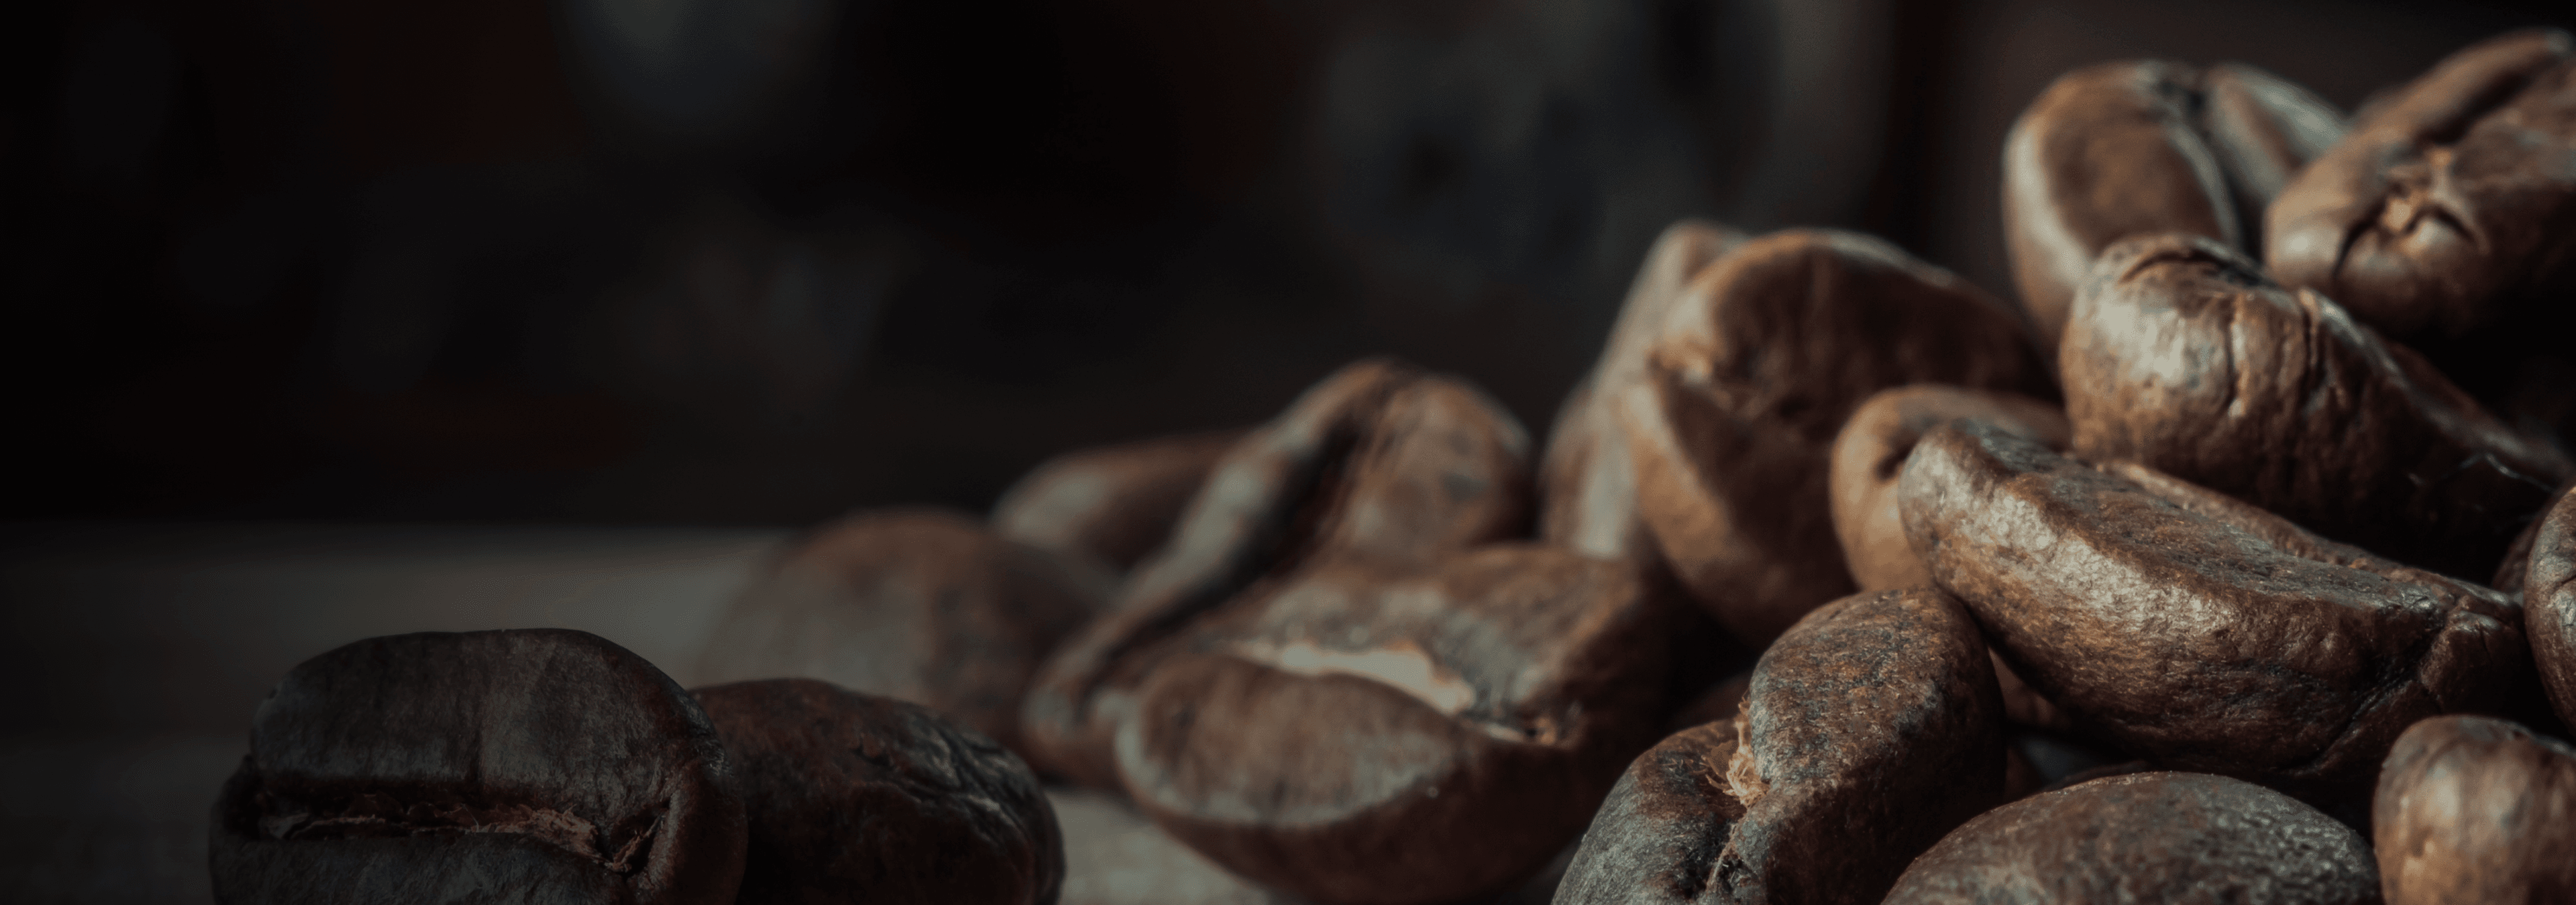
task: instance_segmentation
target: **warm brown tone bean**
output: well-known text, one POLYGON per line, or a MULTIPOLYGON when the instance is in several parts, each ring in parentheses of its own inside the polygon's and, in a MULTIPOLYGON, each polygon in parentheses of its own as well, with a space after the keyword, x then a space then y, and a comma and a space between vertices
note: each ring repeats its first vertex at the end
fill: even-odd
POLYGON ((1054 905, 1064 876, 1063 844, 1051 806, 1027 766, 988 737, 953 724, 919 705, 857 693, 812 679, 773 679, 701 688, 695 692, 730 755, 732 784, 744 802, 749 835, 738 905, 787 905, 810 902, 863 902, 899 905, 1054 905))
POLYGON ((1976 817, 1914 862, 1885 901, 1887 905, 2049 905, 2114 902, 2148 905, 2219 902, 2273 903, 2277 905, 2361 905, 2380 901, 2371 850, 2359 833, 2300 802, 2250 783, 2204 774, 2148 772, 2097 779, 2031 797, 1976 817))
POLYGON ((2371 109, 2344 139, 2293 180, 2268 212, 2268 264, 2283 284, 2317 290, 2345 306, 2361 321, 2404 341, 2465 334, 2526 303, 2566 309, 2568 292, 2576 289, 2576 169, 2566 162, 2576 151, 2576 45, 2566 33, 2552 29, 2510 33, 2463 49, 2371 109))
POLYGON ((1897 507, 1897 483, 1903 463, 1923 434, 1933 427, 1962 419, 1976 420, 2060 451, 2069 443, 2070 428, 2060 408, 2019 394, 1972 390, 1924 383, 1881 391, 1862 403, 1840 431, 1833 447, 1829 476, 1833 520, 1848 569, 1862 593, 1930 584, 1931 576, 1907 540, 1897 507))
POLYGON ((1354 562, 1393 568, 1428 565, 1453 552, 1525 532, 1532 511, 1526 435, 1507 411, 1469 385, 1388 360, 1374 358, 1345 367, 1299 397, 1283 415, 1249 434, 1226 454, 1193 499, 1169 545, 1129 577, 1109 611, 1069 640, 1043 667, 1023 708, 1023 739, 1033 765, 1099 788, 1118 787, 1111 745, 1119 723, 1134 711, 1136 688, 1163 654, 1166 642, 1194 621, 1252 589, 1327 563, 1354 562))
POLYGON ((2387 904, 2576 902, 2576 751, 2561 741, 2539 737, 2510 721, 2474 716, 2443 716, 2420 721, 2398 739, 2380 775, 2373 807, 2373 834, 2382 886, 2387 904))
POLYGON ((2321 295, 2275 285, 2252 261, 2208 239, 2169 234, 2125 240, 2104 251, 2077 303, 2060 352, 2075 453, 2091 461, 2133 460, 2267 509, 2331 538, 2454 576, 2488 577, 2515 535, 2576 469, 2550 445, 2510 431, 2404 347, 2390 345, 2321 295))
MULTIPOLYGON (((1897 508, 1897 481, 1902 465, 1921 435, 1932 427, 1966 417, 2062 450, 2067 445, 2070 431, 2061 409, 2020 394, 1975 391, 1946 385, 1922 384, 1881 391, 1862 404, 1835 438, 1829 475, 1833 520, 1850 573, 1862 593, 1931 584, 1931 576, 1908 542, 1897 508)), ((2050 702, 2030 689, 1998 656, 1995 664, 2008 718, 2020 724, 2063 727, 2066 721, 2050 702)))
POLYGON ((1510 544, 1460 554, 1431 570, 1401 573, 1351 564, 1311 570, 1196 626, 1145 681, 1116 741, 1120 777, 1140 808, 1166 830, 1235 872, 1305 898, 1325 903, 1440 903, 1503 890, 1545 863, 1579 833, 1624 763, 1654 740, 1664 711, 1664 652, 1680 604, 1649 594, 1632 566, 1532 544, 1510 544))
POLYGON ((2346 125, 2340 112, 2304 89, 2252 66, 2227 62, 2204 70, 2186 64, 2153 60, 2103 63, 2068 72, 2043 92, 2022 115, 2005 142, 2003 205, 2007 245, 2018 290, 2045 346, 2053 353, 2073 297, 2101 249, 2134 233, 2182 232, 2201 235, 2258 255, 2264 210, 2293 174, 2342 136, 2346 125))
POLYGON ((2534 535, 2526 575, 2521 588, 2526 614, 2526 623, 2536 665, 2555 713, 2564 726, 2576 727, 2576 489, 2571 489, 2546 513, 2534 535))
POLYGON ((1876 903, 1912 859, 1954 827, 2000 801, 2005 763, 2000 703, 1983 641, 1967 609, 1938 590, 1922 588, 1846 598, 1814 611, 1769 648, 1756 668, 1743 711, 1733 720, 1706 724, 1673 735, 1633 762, 1593 821, 1555 900, 1562 905, 1605 903, 1876 903))
POLYGON ((1628 293, 1599 361, 1562 404, 1551 432, 1539 477, 1539 533, 1542 540, 1591 556, 1659 564, 1661 557, 1639 515, 1635 467, 1614 407, 1621 391, 1643 378, 1647 356, 1677 300, 1688 288, 1694 276, 1748 238, 1732 228, 1696 220, 1682 220, 1668 227, 1650 250, 1628 293))
POLYGON ((377 905, 482 901, 546 903, 732 903, 742 876, 745 839, 743 804, 724 783, 728 764, 718 736, 695 701, 651 664, 602 638, 578 631, 545 629, 381 637, 348 644, 296 666, 262 704, 251 726, 251 752, 224 788, 210 820, 213 889, 218 902, 377 905))
POLYGON ((852 689, 923 704, 1016 748, 1020 699, 1046 654, 1103 606, 1110 579, 1082 563, 995 536, 966 516, 945 511, 912 509, 863 513, 825 526, 792 549, 732 602, 718 622, 695 676, 706 683, 782 677, 817 678, 852 689))
POLYGON ((1935 428, 1918 444, 1901 477, 1901 510, 1909 534, 1939 585, 1965 600, 2013 668, 2080 724, 2165 766, 2232 775, 2321 799, 2362 790, 2398 733, 2421 717, 2461 710, 2513 713, 2535 694, 2519 606, 2491 589, 2392 563, 2315 536, 2271 514, 2135 465, 2098 471, 1985 425, 1967 422, 1935 428))
POLYGON ((1932 381, 2052 398, 2048 375, 2017 316, 1993 297, 1876 239, 1836 231, 1792 230, 1749 241, 1701 272, 1676 304, 1649 355, 1646 377, 1622 391, 1619 410, 1636 465, 1639 509, 1679 582, 1733 634, 1758 649, 1807 612, 1852 590, 1832 524, 1827 482, 1831 444, 1854 408, 1878 389, 1932 381))
POLYGON ((1002 494, 990 516, 996 535, 1060 554, 1086 557, 1122 574, 1166 542, 1183 509, 1218 460, 1242 435, 1242 431, 1221 431, 1152 439, 1067 453, 1043 462, 1002 494))

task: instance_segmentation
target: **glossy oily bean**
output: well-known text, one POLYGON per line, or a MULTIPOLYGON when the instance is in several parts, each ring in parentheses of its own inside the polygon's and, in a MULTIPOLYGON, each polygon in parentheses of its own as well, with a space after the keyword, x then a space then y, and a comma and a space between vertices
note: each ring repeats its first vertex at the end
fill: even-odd
POLYGON ((822 901, 927 905, 1053 905, 1065 874, 1063 843, 1051 806, 1028 767, 989 738, 910 703, 857 693, 812 679, 773 679, 700 688, 695 693, 731 756, 732 783, 744 803, 749 835, 738 905, 773 905, 822 901))
POLYGON ((1236 873, 1313 901, 1331 903, 1440 903, 1501 891, 1536 870, 1574 838, 1626 761, 1652 742, 1664 716, 1664 649, 1681 604, 1648 592, 1632 566, 1532 544, 1505 544, 1457 555, 1430 569, 1397 571, 1351 564, 1312 570, 1193 628, 1146 681, 1116 743, 1120 777, 1139 808, 1167 831, 1236 873))
POLYGON ((1872 393, 1892 386, 1930 382, 2051 397, 2048 375, 2017 316, 1995 298, 1876 239, 1836 231, 1792 230, 1749 241, 1702 272, 1675 305, 1649 355, 1646 376, 1621 392, 1620 413, 1636 468, 1640 512, 1680 584, 1728 630, 1751 647, 1765 645, 1805 613, 1852 590, 1832 523, 1827 482, 1831 444, 1851 412, 1872 393))
POLYGON ((1525 532, 1532 507, 1526 435, 1507 411, 1465 383, 1382 358, 1348 365, 1299 397, 1282 415, 1247 435, 1219 462, 1190 504, 1168 545, 1129 576, 1108 611, 1070 639, 1041 669, 1024 706, 1022 730, 1033 765, 1101 789, 1118 787, 1111 746, 1120 720, 1133 710, 1135 687, 1162 655, 1166 642, 1198 618, 1222 608, 1247 590, 1324 563, 1359 562, 1395 567, 1428 564, 1449 553, 1525 532))
POLYGON ((1946 837, 1911 866, 1885 901, 1888 905, 2045 905, 2078 902, 2168 903, 2253 902, 2287 905, 2360 905, 2379 901, 2371 850, 2358 832, 2295 800, 2250 783, 2199 773, 2145 772, 2097 779, 2018 801, 1979 816, 1946 837))
POLYGON ((2507 721, 2476 716, 2444 716, 2423 720, 2402 735, 2386 760, 2374 797, 2373 832, 2385 900, 2391 905, 2467 902, 2555 902, 2576 900, 2576 819, 2576 749, 2507 721))
POLYGON ((1814 611, 1770 648, 1756 667, 1744 708, 1733 720, 1706 724, 1672 735, 1632 763, 1594 819, 1558 892, 1559 905, 1603 903, 1875 903, 1911 861, 1953 827, 2000 801, 2006 765, 2001 705, 1980 633, 1967 610, 1941 591, 1920 588, 1847 598, 1814 611))
POLYGON ((729 903, 742 877, 745 836, 742 803, 728 787, 724 747, 698 705, 652 665, 612 643, 583 632, 543 629, 399 635, 351 643, 296 666, 260 706, 251 728, 251 752, 225 786, 211 816, 211 867, 215 900, 230 903, 435 903, 501 900, 546 903, 729 903))
POLYGON ((2508 314, 2515 304, 2566 308, 2565 293, 2576 288, 2576 148, 2576 41, 2552 28, 2507 34, 2460 50, 2371 109, 2346 138, 2293 180, 2269 210, 2267 262, 2284 285, 2313 289, 2343 304, 2361 321, 2402 340, 2462 335, 2508 314))
POLYGON ((1220 431, 1158 438, 1066 453, 1041 463, 1002 494, 991 513, 992 531, 999 536, 1061 554, 1088 558, 1115 572, 1123 573, 1166 542, 1182 511, 1219 458, 1243 435, 1241 431, 1220 431))
POLYGON ((826 525, 798 543, 734 599, 716 624, 695 676, 706 683, 784 677, 817 678, 851 689, 926 705, 1007 744, 1017 745, 1020 700, 1045 655, 1104 605, 1110 580, 1085 564, 996 536, 964 515, 936 510, 887 510, 863 513, 826 525))
POLYGON ((2165 766, 2246 778, 2320 800, 2361 790, 2398 733, 2422 716, 2466 710, 2508 713, 2530 706, 2535 690, 2517 604, 2491 589, 2383 560, 2315 536, 2269 513, 2138 466, 2096 470, 2006 433, 1968 422, 1936 428, 1918 444, 1902 475, 1900 508, 1909 534, 1939 585, 1965 601, 2015 670, 2083 727, 2165 766))
POLYGON ((2262 507, 2326 536, 2445 574, 2486 579, 2515 535, 2576 469, 2549 444, 2511 431, 2405 348, 2388 344, 2325 297, 2273 284, 2253 262, 2207 239, 2170 234, 2126 240, 2106 249, 2078 300, 2060 352, 2075 454, 2092 461, 2132 460, 2262 507))
POLYGON ((2342 114, 2308 91, 2254 67, 2230 63, 2202 69, 2173 61, 2102 62, 2061 76, 2019 117, 2005 143, 2004 211, 2007 247, 2022 300, 2045 346, 2053 350, 2075 293, 2098 253, 2111 243, 2137 233, 2186 232, 2258 254, 2263 212, 2290 176, 2343 135, 2342 114))
POLYGON ((2563 493, 2537 526, 2521 590, 2526 612, 2526 623, 2536 665, 2551 704, 2562 725, 2576 726, 2576 488, 2563 493))
POLYGON ((1748 237, 1732 228, 1696 220, 1682 220, 1668 227, 1648 252, 1616 319, 1600 359, 1563 403, 1552 428, 1539 475, 1539 534, 1542 540, 1588 555, 1641 562, 1660 561, 1652 539, 1639 514, 1635 468, 1615 408, 1619 393, 1644 375, 1646 358, 1675 301, 1685 292, 1693 277, 1748 237))

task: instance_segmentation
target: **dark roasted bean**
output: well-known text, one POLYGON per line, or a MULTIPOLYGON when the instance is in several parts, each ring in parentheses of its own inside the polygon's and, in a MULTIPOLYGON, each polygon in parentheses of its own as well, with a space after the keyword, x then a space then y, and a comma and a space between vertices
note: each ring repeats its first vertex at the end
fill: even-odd
POLYGON ((546 629, 390 636, 351 643, 296 666, 261 705, 251 728, 251 752, 225 787, 211 817, 211 868, 216 899, 228 903, 438 903, 484 901, 547 903, 729 903, 742 877, 745 836, 742 803, 724 783, 727 759, 717 735, 695 701, 642 658, 586 632, 546 629))
POLYGON ((786 905, 810 902, 865 902, 895 905, 1054 905, 1065 874, 1063 844, 1051 806, 1027 766, 987 737, 949 722, 919 705, 853 692, 812 679, 772 679, 697 689, 695 693, 731 755, 732 785, 742 798, 749 827, 739 905, 786 905))

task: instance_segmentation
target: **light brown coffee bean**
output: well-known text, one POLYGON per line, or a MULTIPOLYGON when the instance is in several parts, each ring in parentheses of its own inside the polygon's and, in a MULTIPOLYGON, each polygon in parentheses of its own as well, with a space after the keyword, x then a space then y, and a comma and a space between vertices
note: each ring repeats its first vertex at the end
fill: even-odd
POLYGON ((1625 763, 1654 740, 1664 715, 1664 650, 1682 603, 1648 593, 1633 566, 1533 544, 1506 544, 1459 554, 1425 571, 1348 564, 1310 570, 1194 625, 1142 685, 1135 714, 1123 722, 1116 743, 1120 777, 1141 810, 1174 836, 1241 875, 1311 900, 1335 903, 1443 903, 1503 891, 1546 863, 1577 835, 1625 763))
POLYGON ((1465 383, 1381 358, 1348 365, 1302 395, 1280 417, 1248 434, 1219 462, 1190 504, 1169 545, 1130 576, 1109 610, 1068 641, 1042 668, 1023 709, 1022 736, 1033 764, 1097 788, 1118 788, 1112 744, 1121 722, 1134 712, 1137 687, 1166 653, 1168 642, 1192 623, 1251 590, 1327 563, 1354 562, 1397 568, 1426 565, 1454 552, 1526 533, 1532 507, 1526 435, 1506 409, 1465 383))
POLYGON ((1046 655, 1105 605, 1110 579, 1090 565, 995 536, 965 515, 940 510, 897 509, 861 513, 824 526, 789 550, 737 597, 720 616, 696 671, 698 680, 715 683, 782 677, 816 678, 850 689, 919 703, 1017 748, 1020 706, 1023 694, 1046 655))
POLYGON ((1064 555, 1086 557, 1120 574, 1166 543, 1184 508, 1220 457, 1242 436, 1242 431, 1218 431, 1151 439, 1067 453, 1042 462, 1002 494, 990 515, 992 530, 999 536, 1064 555))
POLYGON ((2388 905, 2427 905, 2458 902, 2576 902, 2576 749, 2504 720, 2472 716, 2440 716, 2420 721, 2399 738, 2381 771, 2373 806, 2373 832, 2382 886, 2388 905))
POLYGON ((1748 238, 1732 228, 1697 220, 1682 220, 1668 227, 1650 250, 1630 288, 1599 361, 1561 405, 1539 472, 1540 539, 1587 555, 1660 565, 1660 555, 1638 512, 1638 490, 1634 464, 1614 406, 1622 390, 1644 377, 1647 357, 1674 304, 1699 272, 1748 238))

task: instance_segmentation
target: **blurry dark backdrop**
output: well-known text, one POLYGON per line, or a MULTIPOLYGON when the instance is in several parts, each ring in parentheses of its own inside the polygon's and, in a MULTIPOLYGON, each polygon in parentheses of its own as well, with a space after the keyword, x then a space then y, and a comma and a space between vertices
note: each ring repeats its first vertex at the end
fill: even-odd
POLYGON ((2000 141, 2014 114, 2064 69, 2135 55, 2251 61, 2348 107, 2465 43, 2516 25, 2572 18, 2566 4, 1800 0, 1012 0, 975 4, 857 0, 584 0, 39 2, 0 27, 0 274, 15 470, 0 519, 266 518, 799 524, 867 504, 933 501, 979 509, 1031 463, 1068 447, 1259 420, 1344 360, 1382 350, 1473 377, 1538 431, 1596 350, 1636 258, 1664 223, 1694 213, 1757 229, 1819 223, 1874 231, 1997 292, 2007 292, 1996 198, 2000 141))

